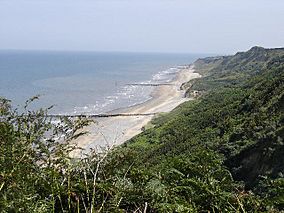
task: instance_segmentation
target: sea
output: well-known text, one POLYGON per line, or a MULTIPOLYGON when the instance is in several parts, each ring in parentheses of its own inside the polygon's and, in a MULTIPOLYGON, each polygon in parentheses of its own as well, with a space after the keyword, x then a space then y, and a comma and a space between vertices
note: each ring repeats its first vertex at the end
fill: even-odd
POLYGON ((94 114, 105 113, 117 109, 132 106, 146 101, 150 99, 153 88, 149 87, 129 84, 152 83, 162 83, 169 82, 182 67, 188 65, 200 57, 208 56, 205 54, 180 54, 158 53, 133 53, 111 52, 98 52, 34 51, 12 50, 0 50, 0 96, 12 101, 12 105, 20 109, 24 106, 26 100, 34 96, 39 95, 39 99, 33 102, 30 106, 32 110, 54 106, 48 113, 55 114, 73 115, 80 114, 94 114))

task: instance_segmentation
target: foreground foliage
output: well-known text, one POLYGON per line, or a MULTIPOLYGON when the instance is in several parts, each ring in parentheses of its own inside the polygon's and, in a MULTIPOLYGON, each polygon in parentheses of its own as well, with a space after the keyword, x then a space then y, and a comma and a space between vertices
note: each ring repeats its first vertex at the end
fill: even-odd
POLYGON ((92 153, 84 159, 70 159, 69 154, 76 147, 69 142, 83 134, 79 129, 89 122, 81 120, 74 121, 66 120, 54 125, 46 116, 46 111, 30 112, 26 106, 23 115, 11 109, 10 103, 3 99, 0 106, 0 168, 0 210, 4 212, 207 212, 279 212, 284 209, 284 146, 283 141, 284 131, 283 127, 284 95, 284 49, 269 50, 256 47, 245 53, 238 53, 234 56, 200 59, 194 64, 205 77, 185 85, 190 95, 190 90, 201 90, 205 94, 197 100, 184 103, 170 113, 158 117, 152 121, 154 127, 146 130, 120 147, 100 153, 92 153), (62 140, 55 140, 60 136, 62 140))

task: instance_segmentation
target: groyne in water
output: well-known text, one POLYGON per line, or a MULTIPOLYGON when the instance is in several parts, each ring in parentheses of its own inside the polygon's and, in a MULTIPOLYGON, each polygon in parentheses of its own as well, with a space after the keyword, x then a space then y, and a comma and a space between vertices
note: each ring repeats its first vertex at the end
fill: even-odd
POLYGON ((118 117, 122 117, 139 116, 152 116, 158 114, 156 113, 118 113, 114 114, 89 114, 71 115, 67 115, 55 114, 51 114, 47 115, 47 117, 56 118, 64 117, 73 118, 97 118, 118 117))
POLYGON ((135 83, 133 84, 125 84, 128 86, 166 86, 164 85, 169 86, 175 85, 171 83, 162 83, 158 84, 150 83, 135 83))

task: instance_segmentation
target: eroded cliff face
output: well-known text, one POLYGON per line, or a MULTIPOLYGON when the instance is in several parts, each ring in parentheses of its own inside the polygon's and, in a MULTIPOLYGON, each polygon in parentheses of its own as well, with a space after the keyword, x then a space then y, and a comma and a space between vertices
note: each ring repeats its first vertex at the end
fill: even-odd
POLYGON ((244 181, 247 188, 251 188, 255 186, 259 180, 260 177, 267 175, 273 178, 280 177, 284 170, 284 148, 282 138, 281 140, 279 135, 274 138, 268 138, 252 146, 247 148, 231 158, 226 161, 227 166, 229 167, 233 175, 235 180, 244 181))

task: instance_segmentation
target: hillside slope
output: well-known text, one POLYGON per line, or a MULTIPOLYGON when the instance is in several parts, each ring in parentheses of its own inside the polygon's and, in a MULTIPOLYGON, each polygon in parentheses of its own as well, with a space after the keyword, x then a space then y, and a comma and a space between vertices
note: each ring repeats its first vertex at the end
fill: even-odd
MULTIPOLYGON (((200 90, 205 94, 196 101, 184 103, 172 112, 156 119, 152 122, 155 127, 134 138, 126 144, 122 150, 134 153, 140 158, 132 158, 136 166, 155 172, 163 170, 167 171, 173 169, 180 175, 190 179, 203 178, 203 175, 212 175, 210 178, 222 185, 219 174, 214 173, 229 171, 233 178, 232 183, 244 184, 245 190, 251 190, 262 198, 266 197, 268 203, 274 202, 273 207, 284 208, 284 146, 283 142, 284 79, 284 49, 266 49, 259 47, 255 47, 248 51, 231 56, 200 59, 195 62, 196 67, 205 77, 184 85, 189 90, 200 90)), ((210 204, 198 200, 196 205, 205 206, 210 204)), ((202 196, 202 189, 195 190, 196 196, 202 196)), ((205 179, 199 185, 208 184, 205 179)), ((192 185, 188 184, 188 189, 192 191, 192 185)), ((215 209, 208 205, 206 209, 215 209)))

